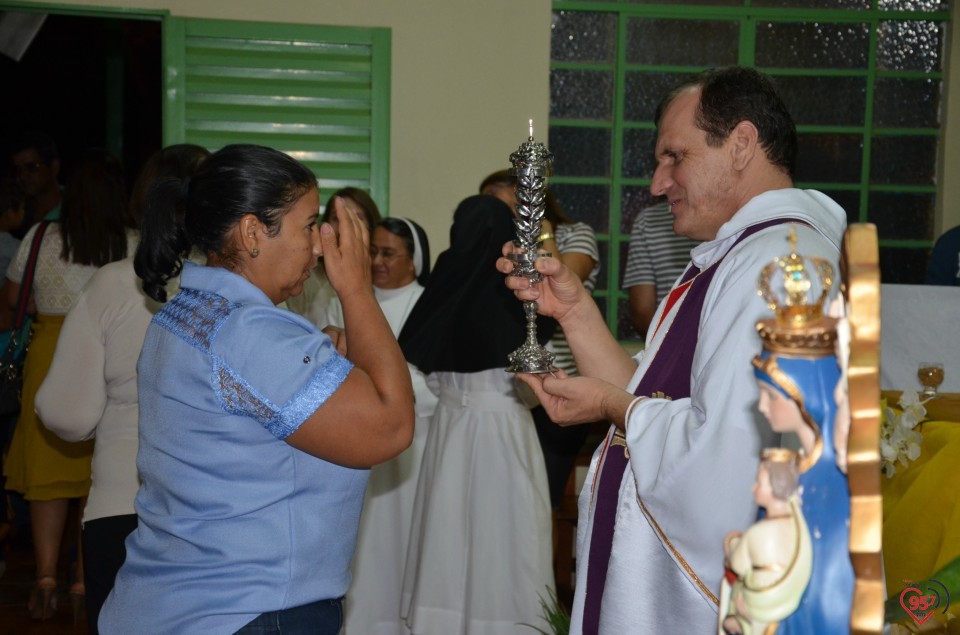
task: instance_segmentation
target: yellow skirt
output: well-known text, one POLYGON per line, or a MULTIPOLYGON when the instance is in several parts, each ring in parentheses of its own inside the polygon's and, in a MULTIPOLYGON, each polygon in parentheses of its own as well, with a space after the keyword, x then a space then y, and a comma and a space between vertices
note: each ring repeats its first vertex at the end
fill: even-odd
POLYGON ((50 367, 64 317, 39 315, 34 321, 31 340, 25 363, 21 408, 4 466, 7 489, 22 493, 26 499, 40 501, 87 496, 91 482, 91 460, 94 441, 75 443, 65 441, 46 429, 34 411, 35 396, 50 367))

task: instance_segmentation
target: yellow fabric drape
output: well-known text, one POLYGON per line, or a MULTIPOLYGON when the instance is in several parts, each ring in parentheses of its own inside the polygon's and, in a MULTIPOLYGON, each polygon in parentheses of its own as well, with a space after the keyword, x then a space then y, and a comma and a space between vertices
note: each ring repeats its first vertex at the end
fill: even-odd
POLYGON ((86 496, 90 488, 93 441, 71 443, 63 440, 45 428, 34 411, 35 396, 50 367, 64 317, 39 315, 34 321, 31 340, 24 368, 21 410, 4 464, 4 472, 7 477, 6 488, 23 493, 27 500, 50 500, 86 496))
POLYGON ((906 469, 902 469, 891 478, 883 480, 884 519, 883 534, 885 575, 890 593, 898 593, 903 588, 905 580, 921 581, 960 555, 960 453, 960 426, 957 422, 928 421, 922 424, 923 439, 920 456, 906 469))
MULTIPOLYGON (((906 468, 899 467, 893 478, 882 478, 883 504, 883 549, 886 586, 890 597, 898 596, 906 586, 929 579, 933 573, 960 555, 960 421, 928 420, 921 424, 922 439, 920 456, 906 468)), ((956 404, 956 397, 946 397, 937 405, 935 400, 925 405, 929 412, 952 417, 956 404)), ((951 598, 954 611, 960 606, 960 598, 951 598)))

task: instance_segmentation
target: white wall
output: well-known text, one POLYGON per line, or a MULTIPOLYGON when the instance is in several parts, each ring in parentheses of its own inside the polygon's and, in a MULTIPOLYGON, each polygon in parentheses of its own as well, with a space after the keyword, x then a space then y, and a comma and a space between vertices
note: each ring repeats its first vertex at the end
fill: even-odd
MULTIPOLYGON (((434 256, 447 246, 451 213, 461 198, 475 192, 477 184, 488 172, 509 166, 508 156, 526 138, 528 118, 536 120, 538 140, 545 141, 549 102, 550 0, 94 0, 97 6, 170 11, 173 15, 205 18, 381 27, 393 29, 390 213, 413 217, 427 228, 434 256)), ((950 22, 945 98, 943 102, 944 143, 941 149, 940 192, 935 235, 960 223, 960 19, 950 22)), ((92 6, 86 0, 57 0, 56 5, 92 6)), ((950 8, 957 15, 956 2, 950 8)))
MULTIPOLYGON (((391 109, 390 214, 409 216, 422 223, 428 233, 434 257, 447 246, 453 209, 463 197, 476 193, 480 180, 492 171, 509 167, 509 156, 528 136, 528 119, 534 119, 536 139, 546 142, 549 95, 549 72, 551 8, 548 0, 96 0, 56 0, 53 7, 68 5, 163 10, 185 17, 390 28, 392 32, 392 105, 391 109)), ((27 2, 36 6, 50 3, 27 2)))

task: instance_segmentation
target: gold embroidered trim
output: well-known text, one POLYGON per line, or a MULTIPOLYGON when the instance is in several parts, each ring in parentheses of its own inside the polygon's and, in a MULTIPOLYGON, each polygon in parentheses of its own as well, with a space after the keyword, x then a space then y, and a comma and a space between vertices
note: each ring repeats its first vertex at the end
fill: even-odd
POLYGON ((629 449, 626 442, 625 437, 623 432, 618 429, 615 432, 611 440, 610 446, 622 446, 624 449, 624 456, 629 460, 630 456, 629 449))
POLYGON ((681 565, 688 575, 708 598, 719 608, 720 603, 719 600, 702 581, 685 559, 673 545, 662 530, 659 525, 650 513, 643 502, 637 494, 637 500, 643 512, 650 522, 661 539, 681 565))

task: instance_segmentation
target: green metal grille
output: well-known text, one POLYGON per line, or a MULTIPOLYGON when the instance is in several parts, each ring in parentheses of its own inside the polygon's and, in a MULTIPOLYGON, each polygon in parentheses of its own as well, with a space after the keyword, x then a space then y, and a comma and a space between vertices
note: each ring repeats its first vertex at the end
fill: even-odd
POLYGON ((796 186, 826 191, 847 210, 849 222, 866 221, 878 224, 884 282, 920 282, 933 238, 943 69, 949 11, 945 0, 731 0, 656 2, 579 2, 554 0, 551 82, 550 149, 558 156, 552 184, 567 212, 597 228, 604 270, 595 295, 611 330, 624 340, 636 337, 629 324, 625 293, 619 289, 633 219, 652 199, 648 190, 655 165, 653 109, 661 96, 681 79, 708 67, 729 64, 753 65, 773 77, 797 121, 800 145, 796 186))

